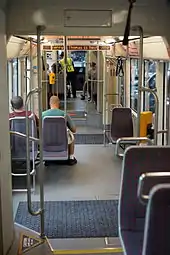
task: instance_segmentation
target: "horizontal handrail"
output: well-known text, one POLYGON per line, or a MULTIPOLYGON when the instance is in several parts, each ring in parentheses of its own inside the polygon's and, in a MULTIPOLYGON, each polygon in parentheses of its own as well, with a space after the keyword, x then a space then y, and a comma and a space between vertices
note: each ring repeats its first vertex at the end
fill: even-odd
MULTIPOLYGON (((155 186, 159 184, 165 183, 169 183, 167 181, 168 176, 170 179, 170 172, 152 172, 148 173, 143 173, 139 178, 137 193, 139 200, 142 204, 146 204, 148 202, 149 198, 149 194, 144 194, 144 184, 146 181, 146 180, 150 178, 155 179, 155 183, 154 184, 150 189, 148 193, 150 193, 151 189, 155 186), (157 181, 156 179, 157 177, 157 181)), ((169 181, 170 183, 170 180, 169 181)))
POLYGON ((130 141, 139 142, 146 141, 149 145, 153 145, 152 141, 148 138, 146 137, 121 137, 123 138, 119 138, 116 143, 115 153, 117 157, 118 156, 123 157, 124 154, 120 153, 119 152, 119 148, 120 144, 124 142, 129 142, 127 141, 132 142, 130 141))
POLYGON ((160 130, 156 133, 159 134, 164 134, 168 133, 168 130, 160 130))
MULTIPOLYGON (((26 134, 21 133, 16 131, 10 131, 10 134, 12 134, 23 138, 27 138, 26 134)), ((30 140, 35 142, 39 142, 39 139, 31 136, 29 136, 29 138, 30 140)))

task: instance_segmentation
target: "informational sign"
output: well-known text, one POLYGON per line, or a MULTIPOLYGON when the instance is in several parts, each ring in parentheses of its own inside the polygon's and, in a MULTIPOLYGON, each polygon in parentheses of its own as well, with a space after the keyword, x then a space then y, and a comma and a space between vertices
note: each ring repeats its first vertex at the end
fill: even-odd
POLYGON ((53 45, 52 48, 52 50, 56 51, 60 50, 64 50, 64 46, 62 45, 53 45))
MULTIPOLYGON (((97 51, 99 49, 101 51, 103 51, 110 50, 110 46, 98 46, 100 47, 93 45, 71 45, 67 47, 67 50, 72 51, 97 51)), ((46 51, 53 51, 64 50, 64 46, 62 45, 43 45, 43 50, 46 51)))
POLYGON ((110 46, 99 46, 99 50, 101 51, 105 51, 110 50, 110 46))
POLYGON ((41 239, 30 236, 23 234, 21 234, 20 239, 20 244, 18 252, 18 255, 22 255, 30 250, 35 247, 41 244, 42 243, 44 242, 41 239))
POLYGON ((43 45, 43 50, 47 50, 47 51, 51 50, 51 45, 43 45))
POLYGON ((85 51, 91 51, 89 50, 93 51, 97 51, 97 46, 92 46, 88 45, 90 46, 86 45, 88 46, 82 45, 70 45, 72 46, 68 46, 68 50, 73 51, 78 51, 76 50, 85 51))

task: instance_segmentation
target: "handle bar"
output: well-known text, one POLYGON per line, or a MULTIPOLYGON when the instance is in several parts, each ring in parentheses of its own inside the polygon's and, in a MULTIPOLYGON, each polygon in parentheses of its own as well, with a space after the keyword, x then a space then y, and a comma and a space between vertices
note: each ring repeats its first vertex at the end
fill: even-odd
MULTIPOLYGON (((27 135, 16 131, 10 131, 10 134, 12 134, 20 137, 27 138, 27 135)), ((39 139, 31 136, 29 136, 29 140, 37 142, 39 142, 39 139)))
POLYGON ((150 173, 144 173, 140 176, 138 186, 137 195, 139 199, 139 200, 142 204, 146 204, 148 202, 149 198, 149 194, 151 190, 153 187, 159 184, 165 184, 170 182, 170 173, 166 172, 152 172, 150 173), (144 189, 145 191, 145 187, 144 187, 148 179, 152 179, 150 180, 152 181, 150 185, 146 185, 148 190, 147 192, 148 194, 145 194, 144 189), (169 177, 169 181, 167 180, 169 177))
POLYGON ((127 141, 132 142, 130 141, 137 142, 146 141, 148 144, 153 145, 152 141, 148 138, 146 137, 125 137, 123 138, 119 138, 116 143, 115 153, 117 157, 118 156, 123 157, 124 154, 120 153, 119 152, 119 147, 122 142, 129 142, 127 141))

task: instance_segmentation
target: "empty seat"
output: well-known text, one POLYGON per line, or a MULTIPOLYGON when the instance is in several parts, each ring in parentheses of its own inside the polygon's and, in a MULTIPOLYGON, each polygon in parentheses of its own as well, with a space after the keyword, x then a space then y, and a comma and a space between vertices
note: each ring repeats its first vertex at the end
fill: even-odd
POLYGON ((133 137, 133 125, 131 109, 129 108, 118 107, 120 108, 115 107, 117 108, 113 108, 112 113, 111 131, 111 136, 112 142, 116 142, 117 140, 118 139, 122 137, 133 137))
POLYGON ((67 160, 68 158, 68 147, 67 130, 66 121, 64 117, 52 116, 48 116, 43 119, 43 157, 44 161, 48 161, 67 160))
POLYGON ((126 150, 123 161, 122 172, 122 177, 120 197, 119 204, 119 231, 122 244, 127 255, 138 255, 142 254, 143 237, 144 229, 145 218, 146 206, 141 204, 137 196, 138 182, 139 178, 142 173, 151 172, 169 172, 169 168, 170 160, 169 156, 170 154, 170 147, 159 147, 155 146, 141 147, 132 146, 126 150))
POLYGON ((161 185, 157 185, 151 190, 149 198, 150 197, 147 209, 145 227, 144 238, 143 247, 143 251, 142 255, 169 255, 170 253, 170 244, 169 240, 170 234, 170 185, 168 184, 159 184, 161 185))
MULTIPOLYGON (((25 137, 21 137, 13 133, 13 134, 10 135, 11 149, 12 170, 12 176, 25 176, 27 175, 26 170, 26 159, 27 161, 26 152, 26 139, 25 137)), ((30 141, 29 145, 30 155, 30 162, 31 170, 30 175, 34 176, 33 177, 33 189, 35 189, 35 162, 37 158, 38 152, 38 143, 33 141, 30 141)), ((26 135, 26 117, 13 117, 15 118, 10 118, 10 130, 13 131, 26 135)), ((32 115, 30 116, 29 117, 29 136, 37 138, 37 131, 36 122, 33 115, 32 115)), ((21 189, 24 190, 26 189, 21 189)))

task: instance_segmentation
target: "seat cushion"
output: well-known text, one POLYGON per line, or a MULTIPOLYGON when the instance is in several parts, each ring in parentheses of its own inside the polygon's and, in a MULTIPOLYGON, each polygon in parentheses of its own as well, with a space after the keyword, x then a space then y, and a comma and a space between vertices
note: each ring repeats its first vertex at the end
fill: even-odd
POLYGON ((55 160, 53 161, 58 160, 63 160, 68 159, 68 151, 54 152, 43 151, 43 159, 46 160, 55 160))
POLYGON ((122 231, 121 233, 121 237, 123 240, 124 247, 126 251, 126 254, 129 255, 140 255, 142 254, 143 240, 143 232, 138 232, 126 231, 122 231))

